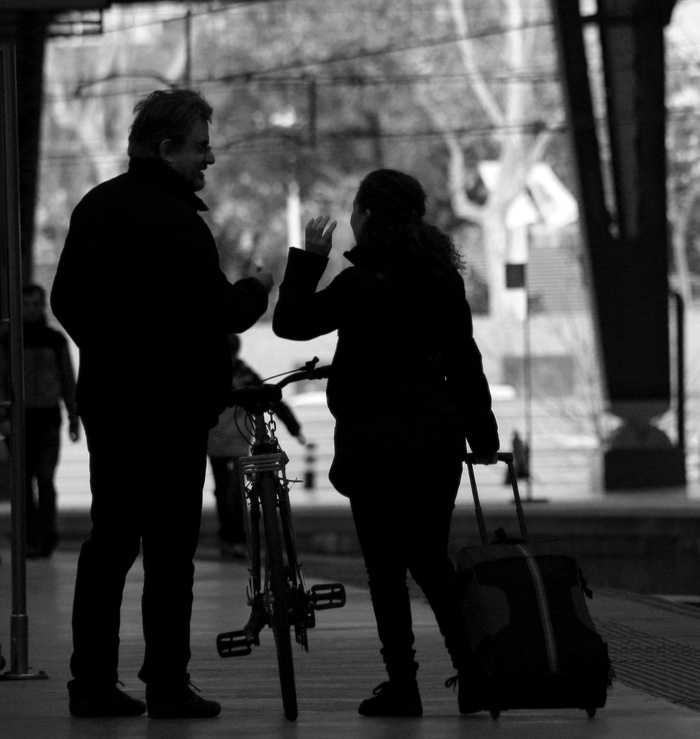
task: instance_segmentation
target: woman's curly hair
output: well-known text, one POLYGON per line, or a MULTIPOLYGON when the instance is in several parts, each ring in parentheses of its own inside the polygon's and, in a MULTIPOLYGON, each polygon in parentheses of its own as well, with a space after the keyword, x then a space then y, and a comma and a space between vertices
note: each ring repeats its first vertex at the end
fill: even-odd
POLYGON ((405 260, 419 264, 432 263, 442 270, 463 272, 465 267, 461 255, 450 237, 434 225, 424 220, 426 195, 420 183, 412 176, 400 171, 389 169, 379 169, 370 173, 361 181, 355 200, 361 209, 370 211, 369 217, 363 226, 358 242, 359 246, 367 245, 379 261, 386 262, 405 260))

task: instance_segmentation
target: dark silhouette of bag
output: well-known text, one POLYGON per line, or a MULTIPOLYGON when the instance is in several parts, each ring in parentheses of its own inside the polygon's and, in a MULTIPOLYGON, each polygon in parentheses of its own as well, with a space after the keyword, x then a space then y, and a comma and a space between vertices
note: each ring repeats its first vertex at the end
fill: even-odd
POLYGON ((586 603, 586 596, 591 597, 580 569, 574 544, 566 540, 533 543, 529 542, 511 454, 499 454, 499 460, 508 464, 520 527, 521 539, 508 538, 502 529, 496 532, 496 541, 488 543, 471 460, 468 465, 482 545, 467 547, 460 551, 457 566, 463 586, 462 606, 482 678, 480 687, 486 707, 496 719, 503 709, 580 707, 593 717, 597 709, 605 705, 613 674, 606 644, 597 632, 586 603))

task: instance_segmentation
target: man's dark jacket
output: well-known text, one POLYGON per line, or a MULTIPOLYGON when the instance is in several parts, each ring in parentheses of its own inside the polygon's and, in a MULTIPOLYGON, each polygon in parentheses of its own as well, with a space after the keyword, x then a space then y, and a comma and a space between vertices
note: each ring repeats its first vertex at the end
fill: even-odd
POLYGON ((112 403, 133 402, 136 422, 140 403, 157 408, 167 403, 202 412, 212 426, 224 406, 231 383, 231 358, 225 334, 247 330, 267 310, 267 291, 259 281, 250 277, 231 284, 220 270, 217 250, 212 234, 198 212, 207 208, 179 174, 157 159, 132 159, 127 172, 92 189, 75 208, 52 290, 51 305, 55 315, 80 349, 78 388, 78 411, 101 408, 112 403))

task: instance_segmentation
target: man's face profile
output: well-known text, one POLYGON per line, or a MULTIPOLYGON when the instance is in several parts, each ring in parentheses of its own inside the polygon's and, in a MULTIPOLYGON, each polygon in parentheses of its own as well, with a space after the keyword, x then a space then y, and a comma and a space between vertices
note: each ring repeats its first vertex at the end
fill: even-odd
POLYGON ((166 161, 174 170, 184 178, 195 192, 201 190, 205 187, 205 181, 204 170, 216 161, 209 145, 209 127, 207 121, 198 118, 184 142, 171 145, 166 161))

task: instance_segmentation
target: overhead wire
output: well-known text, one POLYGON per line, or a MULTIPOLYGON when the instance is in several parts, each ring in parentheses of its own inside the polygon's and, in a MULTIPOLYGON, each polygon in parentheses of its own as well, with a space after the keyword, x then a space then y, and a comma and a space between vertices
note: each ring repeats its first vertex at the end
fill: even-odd
MULTIPOLYGON (((357 50, 351 53, 329 55, 322 59, 298 60, 291 63, 272 65, 264 69, 240 71, 216 77, 203 77, 192 81, 199 85, 277 85, 290 87, 309 84, 310 78, 288 73, 314 67, 336 64, 385 54, 421 50, 437 45, 455 43, 466 39, 473 39, 538 26, 551 26, 551 20, 511 28, 490 29, 460 38, 454 37, 418 41, 412 44, 373 49, 357 50)), ((488 137, 496 132, 517 134, 531 129, 539 120, 512 125, 498 126, 459 127, 440 131, 348 131, 316 131, 319 143, 335 141, 340 138, 395 139, 412 139, 438 137, 448 133, 464 136, 488 137)), ((336 75, 314 77, 314 84, 321 86, 336 86, 342 85, 361 88, 370 87, 425 84, 433 82, 462 83, 469 80, 469 74, 391 75, 382 76, 341 73, 336 75)), ((526 70, 519 70, 514 76, 503 72, 485 72, 484 76, 492 83, 519 81, 545 84, 556 80, 558 73, 555 65, 544 65, 526 70)), ((240 139, 225 143, 219 150, 223 152, 244 147, 255 151, 278 150, 282 144, 271 146, 274 136, 268 131, 251 133, 240 139)), ((197 14, 199 16, 242 8, 256 3, 239 2, 219 7, 211 7, 197 14)), ((84 93, 84 99, 135 94, 134 90, 84 93)), ((45 103, 64 102, 67 98, 48 92, 45 103)), ((281 3, 286 4, 286 0, 272 0, 273 4, 281 3)), ((682 70, 682 66, 672 65, 671 70, 682 70)))
MULTIPOLYGON (((409 141, 440 139, 447 133, 464 137, 487 138, 494 135, 494 129, 491 125, 479 127, 456 127, 452 128, 408 131, 385 131, 377 133, 370 131, 351 130, 317 131, 315 151, 334 145, 340 140, 378 140, 409 141)), ((248 137, 242 137, 213 147, 214 154, 219 158, 234 154, 239 158, 242 152, 252 155, 258 155, 288 152, 293 146, 312 148, 300 138, 298 144, 290 142, 289 138, 269 133, 248 137)), ((117 161, 124 158, 124 153, 97 155, 75 152, 47 152, 43 156, 43 161, 49 165, 67 161, 77 164, 88 161, 117 161)), ((503 126, 498 130, 515 135, 531 130, 541 122, 535 121, 526 124, 503 126)), ((565 132, 569 126, 563 122, 550 129, 555 132, 565 132)))
MULTIPOLYGON (((413 86, 438 83, 449 84, 465 84, 475 75, 467 73, 437 73, 422 75, 376 75, 344 74, 328 76, 281 76, 247 79, 242 75, 211 77, 194 77, 190 84, 199 87, 214 88, 220 86, 248 87, 253 86, 274 86, 281 88, 305 87, 312 83, 318 87, 327 87, 336 88, 340 86, 354 88, 413 86)), ((81 93, 79 97, 72 93, 52 92, 48 84, 45 94, 45 103, 55 103, 67 101, 114 98, 135 94, 139 90, 129 89, 94 92, 84 92, 88 87, 118 81, 156 80, 159 73, 142 71, 122 77, 80 82, 81 93)), ((492 84, 503 84, 517 82, 529 84, 547 84, 555 82, 559 75, 558 70, 553 65, 549 70, 536 72, 525 70, 512 74, 492 72, 486 72, 481 76, 492 84)))
MULTIPOLYGON (((155 18, 126 26, 105 29, 103 34, 138 30, 165 23, 172 23, 182 22, 188 19, 195 20, 225 13, 245 10, 253 6, 264 6, 266 11, 272 6, 279 5, 288 7, 297 4, 294 0, 231 0, 225 3, 211 3, 209 7, 201 8, 202 3, 189 3, 185 0, 181 0, 170 5, 181 5, 187 8, 179 9, 172 15, 164 15, 168 12, 168 8, 152 9, 158 13, 164 13, 155 18)), ((346 15, 355 14, 356 9, 349 9, 347 0, 336 0, 337 11, 329 0, 324 0, 323 4, 314 7, 315 12, 322 12, 326 14, 335 13, 346 15)), ((131 15, 136 16, 139 11, 129 7, 109 9, 115 17, 131 15)), ((423 12, 434 15, 434 0, 425 0, 423 12)), ((371 7, 381 10, 381 6, 368 3, 366 10, 371 7)), ((416 12, 415 2, 410 7, 411 14, 416 12)), ((521 5, 522 0, 512 0, 521 5)), ((547 2, 536 4, 543 7, 547 2)), ((500 33, 497 29, 492 33, 500 33)))
MULTIPOLYGON (((329 130, 316 132, 317 143, 315 148, 320 149, 332 145, 338 141, 354 139, 408 141, 438 139, 448 134, 469 138, 487 138, 493 136, 497 127, 484 125, 467 127, 450 127, 438 130, 390 131, 329 130)), ((292 143, 287 135, 283 138, 279 133, 267 132, 238 138, 213 147, 216 157, 224 157, 233 153, 239 158, 242 152, 255 155, 285 152, 295 145, 303 148, 305 144, 301 135, 297 144, 292 143)), ((68 161, 77 165, 82 162, 105 161, 118 161, 125 158, 124 152, 106 153, 98 155, 83 153, 79 151, 66 152, 46 151, 41 158, 48 166, 68 161)), ((518 135, 533 130, 541 121, 534 120, 500 127, 497 132, 518 135)), ((700 111, 678 110, 670 110, 667 115, 668 121, 700 119, 700 111)), ((549 127, 550 132, 561 134, 567 133, 570 127, 567 121, 562 121, 549 127)), ((607 119, 603 114, 596 118, 596 126, 606 126, 607 119)))
MULTIPOLYGON (((491 28, 461 36, 457 35, 433 39, 422 39, 410 44, 384 46, 376 49, 364 49, 333 55, 329 55, 324 58, 299 60, 289 63, 275 65, 260 69, 245 69, 217 77, 200 77, 195 80, 198 84, 229 83, 239 80, 247 83, 256 79, 260 81, 275 74, 314 67, 345 63, 390 54, 424 50, 437 46, 454 44, 467 40, 473 40, 540 27, 553 27, 552 20, 545 20, 527 23, 516 26, 491 28)), ((189 11, 194 19, 248 7, 252 5, 288 4, 291 0, 234 0, 224 5, 189 11)), ((145 27, 166 22, 186 20, 187 14, 164 18, 128 27, 109 29, 110 33, 127 32, 145 27)), ((523 81, 538 82, 545 82, 556 78, 556 70, 545 74, 530 74, 520 69, 515 76, 523 81)), ((341 75, 326 80, 320 78, 316 81, 320 84, 353 84, 353 75, 341 75)), ((512 79, 514 75, 496 74, 485 72, 484 76, 490 79, 512 79)), ((103 97, 116 96, 129 93, 116 91, 107 93, 92 94, 91 97, 103 97)), ((355 84, 382 84, 383 80, 369 77, 355 84)), ((389 77, 384 79, 392 84, 403 83, 409 79, 406 75, 395 80, 389 77)), ((284 82, 292 82, 299 77, 290 75, 284 82)), ((685 0, 684 4, 698 3, 698 0, 685 0)), ((88 86, 91 80, 83 81, 83 86, 88 86)), ((675 43, 674 48, 685 48, 675 43)), ((93 80, 96 85, 101 80, 93 80)), ((433 76, 439 80, 441 76, 433 76)))
MULTIPOLYGON (((360 49, 338 53, 315 59, 300 59, 282 64, 271 65, 263 68, 239 70, 217 78, 197 78, 197 84, 207 84, 217 82, 230 83, 236 80, 250 81, 283 72, 299 71, 313 67, 317 68, 331 65, 340 64, 394 54, 419 51, 440 46, 455 44, 467 40, 474 40, 541 27, 552 27, 552 22, 548 20, 509 27, 500 27, 487 29, 465 35, 455 35, 432 39, 419 39, 412 43, 397 45, 387 45, 374 49, 360 49)), ((83 93, 87 97, 109 97, 128 94, 124 92, 113 91, 96 93, 83 93)), ((144 26, 135 26, 127 29, 113 29, 112 33, 133 30, 144 26)), ((84 88, 90 84, 91 80, 83 80, 84 88)), ((176 18, 184 21, 187 15, 176 18)), ((286 0, 272 0, 276 2, 283 2, 286 0)), ((93 80, 94 85, 101 80, 93 80)), ((156 23, 167 22, 162 19, 156 23)), ((193 18, 199 17, 193 13, 193 18)), ((228 6, 225 10, 231 10, 228 6)))

